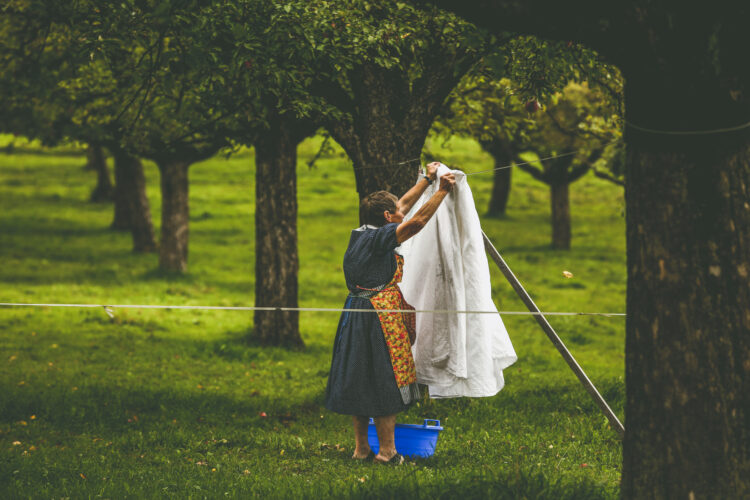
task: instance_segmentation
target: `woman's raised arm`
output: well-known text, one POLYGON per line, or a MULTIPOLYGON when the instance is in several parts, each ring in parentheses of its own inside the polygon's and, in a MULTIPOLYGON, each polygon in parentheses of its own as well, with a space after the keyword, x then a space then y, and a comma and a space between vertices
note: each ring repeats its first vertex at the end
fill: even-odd
POLYGON ((455 184, 455 177, 452 173, 448 173, 440 178, 440 187, 436 192, 416 213, 412 218, 407 221, 401 223, 396 229, 396 237, 398 242, 402 243, 419 232, 434 214, 442 201, 450 192, 455 184))
MULTIPOLYGON (((397 210, 404 214, 407 214, 414 204, 424 192, 430 184, 423 176, 414 186, 397 201, 397 210)), ((426 166, 427 172, 427 176, 434 182, 436 178, 437 169, 440 163, 438 162, 432 162, 426 166)))

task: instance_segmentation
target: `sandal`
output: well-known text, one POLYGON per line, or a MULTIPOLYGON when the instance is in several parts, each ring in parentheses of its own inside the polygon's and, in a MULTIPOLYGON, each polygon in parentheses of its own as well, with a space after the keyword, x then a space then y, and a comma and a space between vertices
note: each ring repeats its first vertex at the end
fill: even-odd
POLYGON ((379 463, 385 465, 399 465, 403 464, 405 460, 404 456, 397 452, 396 454, 387 461, 382 461, 377 459, 373 459, 374 463, 379 463))

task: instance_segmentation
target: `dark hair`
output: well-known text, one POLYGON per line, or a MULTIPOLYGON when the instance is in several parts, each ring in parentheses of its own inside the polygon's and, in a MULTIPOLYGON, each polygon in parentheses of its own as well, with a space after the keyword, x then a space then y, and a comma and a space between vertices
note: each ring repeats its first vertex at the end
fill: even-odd
POLYGON ((372 225, 377 227, 381 227, 387 222, 384 217, 384 211, 396 212, 398 197, 387 191, 377 191, 366 196, 360 203, 360 223, 372 225))

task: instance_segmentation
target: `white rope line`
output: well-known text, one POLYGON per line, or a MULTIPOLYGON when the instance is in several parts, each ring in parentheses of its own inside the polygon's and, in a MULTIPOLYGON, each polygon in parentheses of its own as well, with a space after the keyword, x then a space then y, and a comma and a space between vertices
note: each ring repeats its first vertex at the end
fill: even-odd
POLYGON ((244 311, 315 312, 362 312, 423 313, 462 314, 486 314, 519 315, 571 316, 585 316, 624 317, 625 313, 559 312, 506 311, 482 310, 446 310, 442 309, 428 310, 378 309, 330 308, 306 307, 275 307, 253 306, 227 306, 151 305, 125 304, 116 305, 104 304, 68 304, 54 303, 50 304, 40 303, 0 303, 4 307, 59 307, 82 308, 103 308, 110 316, 113 309, 174 309, 197 310, 221 310, 244 311))
MULTIPOLYGON (((475 172, 465 173, 466 176, 491 172, 499 170, 507 169, 522 165, 527 165, 539 162, 549 161, 550 160, 569 156, 577 154, 585 150, 582 149, 570 152, 538 159, 536 160, 526 162, 516 163, 504 166, 480 171, 475 172)), ((621 141, 623 139, 617 139, 603 145, 602 147, 606 147, 621 141)))
POLYGON ((412 164, 416 162, 421 162, 420 158, 414 158, 409 160, 408 160, 388 165, 374 166, 366 166, 355 168, 353 169, 355 170, 378 169, 388 169, 396 166, 412 164))
POLYGON ((640 126, 626 120, 624 120, 625 124, 635 129, 640 131, 654 134, 671 135, 703 135, 723 133, 738 131, 750 127, 750 122, 732 127, 704 130, 682 131, 658 130, 640 126))

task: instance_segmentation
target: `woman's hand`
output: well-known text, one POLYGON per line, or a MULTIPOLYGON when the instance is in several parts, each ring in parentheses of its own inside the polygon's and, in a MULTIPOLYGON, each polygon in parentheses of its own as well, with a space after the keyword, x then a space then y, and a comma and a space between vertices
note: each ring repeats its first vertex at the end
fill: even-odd
POLYGON ((450 192, 453 188, 456 182, 455 177, 453 173, 449 173, 444 175, 440 177, 440 185, 439 190, 447 192, 450 192))
POLYGON ((438 166, 440 165, 440 162, 431 162, 433 163, 429 163, 426 167, 427 172, 427 176, 433 181, 436 180, 438 166))

